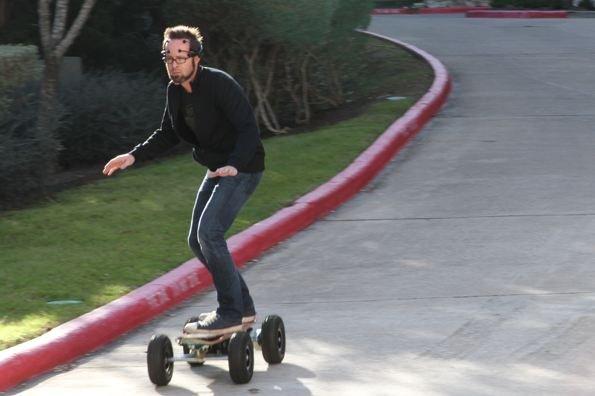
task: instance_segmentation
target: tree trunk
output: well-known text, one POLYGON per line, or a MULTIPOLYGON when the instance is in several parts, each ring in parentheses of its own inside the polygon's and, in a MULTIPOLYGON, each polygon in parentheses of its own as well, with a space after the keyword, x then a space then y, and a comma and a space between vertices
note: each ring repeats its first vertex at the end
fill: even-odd
POLYGON ((264 105, 277 128, 277 133, 283 133, 287 132, 288 128, 286 127, 281 127, 279 122, 275 111, 269 99, 271 91, 274 78, 276 63, 276 59, 279 48, 278 46, 274 46, 268 59, 265 65, 265 71, 267 74, 266 83, 263 94, 264 98, 265 98, 264 105))
POLYGON ((311 118, 311 112, 309 98, 309 85, 307 72, 308 64, 310 57, 307 52, 302 63, 301 68, 302 92, 302 97, 304 114, 304 118, 303 120, 306 124, 310 122, 311 118))
POLYGON ((317 98, 316 104, 328 103, 333 107, 337 107, 344 102, 343 90, 340 82, 339 77, 333 62, 326 59, 322 60, 311 51, 308 53, 321 69, 322 68, 327 76, 328 86, 328 94, 323 92, 315 85, 309 87, 312 93, 311 97, 317 98))
POLYGON ((253 91, 257 99, 257 103, 256 110, 257 114, 262 120, 266 128, 273 133, 282 133, 286 132, 286 128, 281 128, 279 124, 276 116, 267 98, 267 92, 270 88, 271 75, 269 73, 265 88, 262 87, 255 69, 255 65, 258 55, 259 49, 256 45, 251 52, 250 56, 244 54, 244 58, 248 66, 248 72, 253 89, 253 91))
POLYGON ((284 87, 289 94, 295 106, 294 111, 294 121, 297 126, 303 123, 302 118, 302 102, 297 92, 299 88, 299 85, 294 84, 294 81, 292 69, 290 61, 286 60, 284 63, 285 76, 285 80, 284 87))
POLYGON ((51 56, 51 58, 46 59, 41 88, 41 97, 38 118, 38 136, 43 142, 44 147, 48 148, 47 158, 48 166, 48 170, 52 170, 57 158, 58 152, 61 147, 54 133, 58 119, 58 101, 57 97, 59 73, 60 69, 60 60, 51 56))
MULTIPOLYGON (((40 110, 39 118, 40 124, 42 124, 51 118, 50 116, 55 113, 56 107, 58 88, 58 83, 61 60, 54 57, 50 56, 46 58, 41 87, 41 102, 39 112, 40 110)), ((41 129, 50 130, 51 124, 47 124, 41 129)))
POLYGON ((331 71, 331 76, 333 84, 335 88, 335 93, 334 91, 335 96, 334 99, 336 103, 340 104, 344 102, 344 96, 342 84, 341 84, 337 70, 334 63, 330 62, 329 66, 331 71))
MULTIPOLYGON (((41 95, 38 113, 35 144, 35 150, 38 157, 43 159, 44 166, 40 171, 40 180, 44 180, 56 171, 58 161, 58 157, 61 146, 55 132, 58 120, 57 107, 57 92, 59 69, 59 60, 55 58, 46 59, 41 88, 41 95)), ((41 193, 46 199, 50 198, 44 182, 41 185, 41 193)))
POLYGON ((50 8, 51 0, 38 0, 38 21, 44 61, 44 68, 40 91, 40 103, 38 111, 37 130, 40 153, 46 162, 46 167, 43 171, 47 174, 52 172, 57 164, 58 153, 61 147, 58 137, 54 135, 58 119, 58 87, 61 61, 65 53, 79 33, 88 18, 96 0, 85 0, 80 9, 70 28, 66 32, 66 26, 68 14, 68 6, 69 0, 57 0, 53 14, 53 22, 50 8))

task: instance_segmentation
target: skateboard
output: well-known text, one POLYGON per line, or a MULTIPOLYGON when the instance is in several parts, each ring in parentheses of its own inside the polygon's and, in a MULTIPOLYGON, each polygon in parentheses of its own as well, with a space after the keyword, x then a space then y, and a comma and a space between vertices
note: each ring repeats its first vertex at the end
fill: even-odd
MULTIPOLYGON (((172 344, 168 336, 164 334, 153 335, 148 345, 147 356, 148 373, 151 382, 159 386, 165 386, 171 381, 175 361, 185 361, 192 367, 199 367, 205 363, 207 356, 227 356, 230 377, 234 383, 241 384, 248 383, 253 376, 254 362, 254 347, 261 349, 265 361, 270 364, 276 364, 281 363, 284 357, 286 344, 284 323, 280 316, 274 315, 267 315, 260 327, 256 327, 256 321, 242 324, 242 330, 231 333, 227 333, 206 337, 194 334, 184 333, 175 339, 176 343, 182 347, 183 355, 174 356, 172 344)), ((196 321, 196 316, 188 319, 186 323, 196 321)))

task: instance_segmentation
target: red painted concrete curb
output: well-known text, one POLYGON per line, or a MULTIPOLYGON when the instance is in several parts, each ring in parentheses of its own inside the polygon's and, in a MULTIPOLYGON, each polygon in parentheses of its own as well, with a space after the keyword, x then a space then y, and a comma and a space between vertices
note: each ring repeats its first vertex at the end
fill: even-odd
POLYGON ((484 7, 446 7, 424 8, 377 8, 372 11, 372 15, 386 15, 403 14, 407 15, 418 14, 440 14, 463 13, 473 10, 485 10, 490 8, 486 6, 484 7))
POLYGON ((466 17, 473 18, 567 18, 568 15, 566 11, 551 11, 529 10, 502 10, 498 11, 494 10, 471 10, 466 12, 466 17))
MULTIPOLYGON (((90 352, 145 323, 170 308, 208 287, 213 282, 206 269, 197 259, 187 262, 159 278, 108 304, 57 327, 40 337, 0 352, 0 391, 5 391, 24 381, 90 352)), ((350 198, 379 173, 390 160, 432 117, 445 102, 451 87, 451 80, 444 66, 435 58, 427 53, 408 44, 373 33, 359 31, 397 44, 427 61, 434 70, 435 78, 430 90, 410 109, 390 126, 382 135, 349 166, 326 183, 300 198, 291 206, 280 210, 272 216, 231 237, 227 243, 239 268, 269 248, 306 227, 350 198)))

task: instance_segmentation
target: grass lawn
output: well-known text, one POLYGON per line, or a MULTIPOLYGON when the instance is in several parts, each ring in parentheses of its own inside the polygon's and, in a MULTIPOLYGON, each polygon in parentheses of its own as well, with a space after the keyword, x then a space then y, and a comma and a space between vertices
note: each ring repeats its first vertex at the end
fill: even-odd
MULTIPOLYGON (((58 193, 53 202, 40 203, 36 207, 0 213, 0 350, 39 335, 57 325, 109 302, 161 275, 193 257, 186 240, 195 194, 205 172, 187 153, 162 159, 140 167, 133 167, 114 176, 58 193), (75 305, 47 305, 49 301, 71 299, 83 301, 75 305)), ((267 217, 327 180, 344 168, 428 89, 432 79, 431 70, 422 62, 400 49, 371 38, 369 47, 370 57, 376 59, 362 83, 371 95, 390 94, 409 97, 400 101, 371 101, 357 117, 308 132, 265 139, 266 171, 259 187, 237 219, 227 236, 234 234, 267 217)))

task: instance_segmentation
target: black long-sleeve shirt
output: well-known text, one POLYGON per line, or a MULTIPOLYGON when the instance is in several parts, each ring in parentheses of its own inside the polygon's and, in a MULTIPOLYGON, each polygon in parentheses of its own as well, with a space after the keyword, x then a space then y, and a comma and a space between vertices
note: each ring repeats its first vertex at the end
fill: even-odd
POLYGON ((265 154, 252 107, 241 86, 227 73, 218 69, 199 65, 199 69, 195 78, 191 83, 192 91, 190 96, 194 111, 195 125, 191 127, 186 124, 182 111, 182 103, 183 87, 170 82, 167 88, 166 104, 160 128, 155 131, 142 143, 135 146, 130 152, 139 161, 149 159, 172 148, 183 140, 193 145, 193 158, 213 171, 223 166, 232 165, 240 172, 253 173, 263 171, 265 154))

